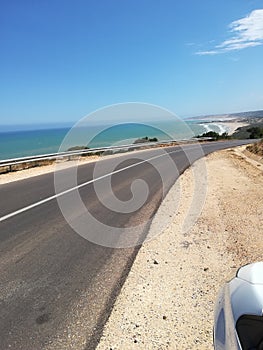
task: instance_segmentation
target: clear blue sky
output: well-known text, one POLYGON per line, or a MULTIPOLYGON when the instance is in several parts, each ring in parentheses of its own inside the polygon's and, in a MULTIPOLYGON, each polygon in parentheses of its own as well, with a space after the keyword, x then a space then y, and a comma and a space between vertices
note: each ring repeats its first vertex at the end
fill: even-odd
POLYGON ((206 114, 216 114, 240 111, 263 109, 263 0, 230 0, 226 1, 210 0, 78 0, 47 0, 43 1, 27 0, 1 0, 0 9, 0 99, 0 124, 59 122, 75 121, 98 108, 111 104, 132 101, 152 103, 165 107, 182 117, 206 114))

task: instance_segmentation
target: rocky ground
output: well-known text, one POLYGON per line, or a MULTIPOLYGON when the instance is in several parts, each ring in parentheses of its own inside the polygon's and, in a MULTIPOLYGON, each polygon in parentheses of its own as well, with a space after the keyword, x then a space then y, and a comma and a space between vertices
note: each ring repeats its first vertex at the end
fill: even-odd
MULTIPOLYGON (((142 247, 120 294, 106 326, 100 343, 96 350, 125 349, 213 349, 212 331, 213 327, 213 312, 215 300, 220 286, 235 275, 236 270, 240 265, 263 260, 262 222, 263 218, 263 164, 246 157, 244 148, 222 151, 209 155, 206 159, 207 178, 206 197, 201 214, 187 233, 185 229, 185 222, 190 219, 188 211, 195 188, 194 174, 202 162, 196 162, 192 168, 186 171, 180 180, 180 203, 171 223, 163 233, 142 247)), ((178 196, 178 183, 170 191, 157 214, 156 221, 167 220, 165 215, 171 207, 177 208, 175 200, 178 196)))

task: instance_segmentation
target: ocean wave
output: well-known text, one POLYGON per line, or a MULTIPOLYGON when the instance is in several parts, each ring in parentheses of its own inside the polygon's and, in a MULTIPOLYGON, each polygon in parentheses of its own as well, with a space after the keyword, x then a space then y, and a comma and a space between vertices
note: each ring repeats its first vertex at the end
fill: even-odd
POLYGON ((228 133, 229 132, 229 128, 223 124, 213 123, 201 123, 203 124, 199 124, 205 129, 205 133, 208 132, 213 131, 219 133, 221 135, 226 132, 228 133))

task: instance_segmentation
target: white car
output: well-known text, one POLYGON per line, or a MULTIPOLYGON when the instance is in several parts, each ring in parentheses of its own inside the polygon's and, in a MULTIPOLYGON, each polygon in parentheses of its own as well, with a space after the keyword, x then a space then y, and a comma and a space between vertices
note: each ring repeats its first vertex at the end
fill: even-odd
POLYGON ((236 277, 224 285, 219 294, 215 305, 214 334, 214 346, 215 350, 263 350, 263 262, 258 262, 241 267, 237 272, 236 277))

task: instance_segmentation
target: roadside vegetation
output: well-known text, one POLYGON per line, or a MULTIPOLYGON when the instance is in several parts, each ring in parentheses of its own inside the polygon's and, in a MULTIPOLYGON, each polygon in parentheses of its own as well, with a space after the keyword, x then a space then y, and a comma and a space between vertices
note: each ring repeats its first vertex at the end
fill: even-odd
POLYGON ((263 140, 262 140, 258 142, 248 146, 247 147, 246 149, 252 153, 257 154, 255 155, 262 156, 263 158, 263 140))
POLYGON ((227 140, 232 138, 227 134, 229 133, 224 132, 224 133, 220 135, 219 133, 212 131, 208 131, 210 132, 203 133, 202 135, 198 135, 197 138, 208 138, 212 141, 223 140, 227 140))
POLYGON ((250 133, 250 139, 254 139, 263 138, 263 128, 259 127, 252 127, 246 130, 250 133))
MULTIPOLYGON (((102 155, 103 154, 107 155, 105 151, 96 151, 98 152, 85 153, 81 154, 81 157, 98 156, 102 155)), ((89 150, 90 148, 86 146, 74 146, 69 148, 68 147, 67 151, 82 151, 89 150)))
POLYGON ((258 122, 260 123, 254 123, 247 126, 238 128, 238 130, 233 134, 233 138, 238 139, 256 139, 263 138, 263 122, 258 122))
POLYGON ((85 146, 75 146, 68 148, 67 151, 71 151, 86 150, 90 148, 86 146, 85 146))
POLYGON ((150 138, 146 136, 146 137, 139 138, 132 143, 135 144, 142 143, 153 142, 158 142, 158 139, 156 137, 150 138))

